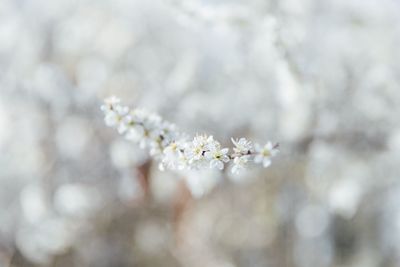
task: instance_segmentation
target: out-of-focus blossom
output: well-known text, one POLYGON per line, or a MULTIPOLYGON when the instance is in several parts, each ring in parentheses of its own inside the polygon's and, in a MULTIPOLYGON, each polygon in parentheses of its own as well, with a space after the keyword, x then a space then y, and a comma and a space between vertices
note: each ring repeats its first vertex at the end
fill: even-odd
POLYGON ((255 147, 256 155, 254 159, 255 162, 258 163, 262 163, 262 164, 265 168, 270 166, 271 162, 271 158, 275 156, 279 151, 277 148, 277 146, 272 144, 273 143, 269 142, 267 144, 262 147, 260 145, 256 144, 255 147))
POLYGON ((246 166, 249 161, 250 157, 249 155, 242 155, 244 156, 239 156, 234 158, 234 165, 233 165, 231 170, 233 174, 237 174, 246 169, 246 166))

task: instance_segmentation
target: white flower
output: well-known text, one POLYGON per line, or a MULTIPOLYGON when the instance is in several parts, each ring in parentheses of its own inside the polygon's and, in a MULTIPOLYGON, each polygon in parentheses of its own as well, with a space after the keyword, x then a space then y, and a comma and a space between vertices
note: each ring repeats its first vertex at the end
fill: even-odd
POLYGON ((165 151, 163 151, 165 155, 174 155, 179 151, 180 147, 178 142, 174 141, 175 142, 171 142, 164 150, 165 151))
POLYGON ((271 163, 271 158, 276 155, 279 151, 271 142, 269 142, 263 147, 262 147, 257 144, 255 148, 257 153, 254 159, 254 162, 258 163, 262 163, 264 167, 268 167, 271 163))
POLYGON ((149 143, 150 151, 150 155, 158 159, 160 159, 160 157, 162 154, 163 148, 159 142, 150 141, 149 143))
POLYGON ((131 126, 126 130, 125 137, 126 139, 134 142, 139 143, 144 140, 145 135, 145 131, 143 127, 143 126, 136 124, 131 126))
POLYGON ((177 160, 179 153, 181 153, 179 146, 180 145, 176 142, 171 142, 163 151, 164 156, 163 161, 165 163, 167 163, 168 167, 172 169, 173 167, 174 169, 175 164, 177 161, 177 160))
POLYGON ((214 143, 209 145, 209 151, 205 152, 205 158, 209 160, 210 160, 210 168, 216 168, 220 170, 224 169, 224 163, 229 162, 230 158, 227 154, 229 150, 230 149, 226 148, 221 149, 219 144, 220 143, 216 142, 214 143))
POLYGON ((188 160, 184 153, 180 152, 178 154, 178 161, 176 167, 178 170, 182 170, 188 167, 188 160))
POLYGON ((135 122, 142 125, 145 120, 149 115, 147 111, 146 110, 137 108, 137 109, 132 110, 130 111, 130 115, 135 122))
POLYGON ((124 116, 128 113, 129 109, 128 107, 123 106, 118 103, 120 103, 120 99, 119 99, 114 96, 113 96, 104 100, 104 105, 101 106, 101 110, 103 111, 105 115, 104 119, 107 126, 112 127, 119 127, 119 124, 124 116))
POLYGON ((192 142, 188 144, 187 148, 185 149, 185 153, 191 164, 197 161, 202 161, 200 160, 204 159, 204 155, 207 150, 207 146, 213 142, 214 142, 213 136, 206 137, 208 136, 204 135, 198 135, 196 136, 195 136, 192 142))
POLYGON ((250 158, 250 155, 243 155, 245 156, 235 157, 234 160, 234 164, 231 171, 233 172, 231 173, 237 174, 241 172, 241 171, 245 169, 245 167, 248 162, 250 158))
POLYGON ((104 119, 107 126, 112 127, 119 127, 120 122, 121 122, 125 115, 129 112, 129 108, 124 106, 118 105, 114 105, 116 106, 110 106, 110 109, 106 109, 105 107, 105 117, 104 119))
POLYGON ((119 124, 117 129, 118 133, 123 134, 131 128, 133 128, 135 125, 136 124, 132 117, 128 114, 129 115, 124 116, 121 120, 119 124))
POLYGON ((120 99, 114 96, 112 96, 104 100, 104 105, 101 106, 101 110, 104 111, 104 112, 109 110, 113 108, 112 107, 120 103, 120 99))
POLYGON ((152 114, 143 120, 143 127, 148 131, 149 135, 156 139, 161 132, 162 128, 162 118, 157 115, 152 114))
POLYGON ((233 148, 234 152, 234 153, 239 154, 246 154, 250 151, 251 151, 253 147, 251 141, 249 141, 245 138, 240 138, 239 140, 231 138, 232 143, 236 146, 233 148))
POLYGON ((187 139, 186 138, 185 136, 181 135, 177 132, 176 127, 175 125, 167 122, 163 122, 161 126, 161 130, 159 134, 161 137, 162 135, 162 139, 160 140, 163 146, 165 147, 171 143, 172 142, 177 140, 181 140, 179 141, 182 142, 187 139))
POLYGON ((162 166, 169 169, 177 169, 181 170, 187 167, 188 162, 183 152, 183 148, 184 144, 179 141, 175 141, 171 143, 164 149, 163 153, 162 166))
POLYGON ((120 99, 114 96, 112 96, 104 100, 105 104, 112 105, 118 104, 120 103, 120 99))

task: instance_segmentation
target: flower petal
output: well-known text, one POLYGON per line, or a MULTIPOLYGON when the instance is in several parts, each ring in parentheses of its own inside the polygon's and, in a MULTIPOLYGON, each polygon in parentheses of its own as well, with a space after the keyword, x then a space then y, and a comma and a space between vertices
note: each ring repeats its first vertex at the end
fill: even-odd
POLYGON ((223 150, 222 148, 220 152, 223 154, 227 154, 229 150, 229 148, 224 148, 223 150))
POLYGON ((271 164, 271 160, 266 158, 266 159, 263 160, 263 167, 266 168, 270 166, 271 164))
POLYGON ((254 161, 255 163, 259 163, 263 162, 263 158, 264 159, 262 155, 257 155, 256 157, 255 155, 254 161))

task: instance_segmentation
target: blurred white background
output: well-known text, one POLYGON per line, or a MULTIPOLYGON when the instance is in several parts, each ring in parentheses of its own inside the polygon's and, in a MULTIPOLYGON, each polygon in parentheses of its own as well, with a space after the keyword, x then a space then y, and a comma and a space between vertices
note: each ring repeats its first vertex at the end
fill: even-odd
POLYGON ((174 266, 213 267, 266 266, 289 267, 330 266, 395 267, 400 265, 400 2, 396 0, 219 0, 0 0, 0 266, 174 266), (190 134, 207 132, 227 144, 231 137, 245 136, 256 141, 275 140, 281 143, 281 153, 271 167, 265 170, 255 168, 239 177, 226 173, 198 173, 160 172, 144 151, 126 141, 104 125, 100 107, 103 97, 117 95, 133 107, 139 106, 158 112, 190 134))

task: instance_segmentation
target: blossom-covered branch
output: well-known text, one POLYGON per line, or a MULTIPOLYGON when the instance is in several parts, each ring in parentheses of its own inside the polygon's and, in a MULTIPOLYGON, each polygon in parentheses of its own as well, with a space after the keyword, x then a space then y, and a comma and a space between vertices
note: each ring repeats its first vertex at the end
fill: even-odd
POLYGON ((127 139, 140 145, 141 148, 150 150, 150 155, 161 161, 159 166, 161 170, 168 169, 175 170, 212 168, 223 170, 228 163, 232 163, 231 172, 238 173, 245 169, 247 165, 251 162, 262 164, 263 167, 268 167, 271 163, 271 159, 279 152, 278 145, 268 142, 263 146, 253 143, 245 138, 235 139, 231 138, 233 145, 232 152, 227 148, 223 148, 220 143, 212 137, 205 134, 197 135, 191 140, 186 134, 178 132, 175 125, 164 120, 156 114, 150 113, 142 109, 132 109, 121 104, 119 99, 115 97, 107 98, 101 108, 104 113, 106 125, 114 128, 127 139))

